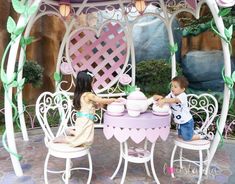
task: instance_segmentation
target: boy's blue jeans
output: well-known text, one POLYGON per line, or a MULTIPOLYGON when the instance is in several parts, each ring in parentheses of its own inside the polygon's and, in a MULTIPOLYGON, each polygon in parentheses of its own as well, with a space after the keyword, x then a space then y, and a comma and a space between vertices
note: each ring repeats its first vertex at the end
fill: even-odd
POLYGON ((182 124, 179 125, 178 130, 178 134, 180 138, 181 136, 184 141, 191 141, 194 134, 194 120, 192 119, 190 120, 186 123, 182 124))

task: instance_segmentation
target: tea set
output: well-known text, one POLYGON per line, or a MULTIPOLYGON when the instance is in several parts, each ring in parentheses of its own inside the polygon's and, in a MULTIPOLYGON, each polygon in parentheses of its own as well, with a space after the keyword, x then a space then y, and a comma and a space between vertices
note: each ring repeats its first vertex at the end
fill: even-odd
POLYGON ((152 113, 155 115, 163 116, 165 115, 169 115, 170 111, 169 105, 167 104, 165 104, 162 106, 161 107, 157 105, 153 99, 154 98, 148 98, 144 95, 143 91, 142 93, 138 87, 136 90, 130 93, 127 97, 127 99, 123 98, 119 98, 119 102, 114 102, 108 105, 107 108, 107 112, 109 115, 116 116, 120 116, 124 115, 125 111, 125 106, 129 116, 136 117, 140 116, 140 114, 146 112, 149 106, 152 105, 152 113))

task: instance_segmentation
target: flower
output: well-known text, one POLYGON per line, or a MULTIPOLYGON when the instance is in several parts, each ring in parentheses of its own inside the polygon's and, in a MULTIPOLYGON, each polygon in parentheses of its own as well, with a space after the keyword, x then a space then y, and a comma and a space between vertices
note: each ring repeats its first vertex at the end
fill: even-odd
POLYGON ((119 82, 123 85, 127 85, 131 83, 132 79, 128 74, 124 74, 120 77, 119 82))
POLYGON ((218 5, 218 6, 223 7, 231 7, 235 5, 235 0, 216 0, 216 1, 218 5))

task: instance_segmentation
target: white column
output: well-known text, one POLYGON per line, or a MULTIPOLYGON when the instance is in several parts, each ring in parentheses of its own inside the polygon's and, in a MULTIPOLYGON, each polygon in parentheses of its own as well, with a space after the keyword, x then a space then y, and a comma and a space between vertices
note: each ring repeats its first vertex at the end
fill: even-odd
MULTIPOLYGON (((12 107, 10 101, 12 101, 12 87, 9 87, 9 89, 7 93, 5 91, 4 95, 4 99, 5 117, 6 132, 7 138, 7 143, 10 150, 16 153, 17 153, 16 145, 15 140, 14 132, 13 119, 12 107)), ((13 75, 15 68, 15 63, 17 54, 18 46, 19 48, 19 43, 21 36, 19 36, 15 41, 10 50, 9 55, 6 72, 7 78, 11 78, 13 75)), ((22 168, 21 167, 20 162, 16 157, 11 154, 10 155, 11 159, 14 170, 16 175, 18 176, 22 176, 23 174, 22 168)), ((25 20, 25 17, 21 15, 17 24, 17 26, 18 28, 24 26, 25 24, 28 20, 25 20)), ((40 0, 35 0, 33 4, 36 5, 37 5, 42 1, 40 0)))
MULTIPOLYGON (((208 165, 206 173, 207 172, 208 172, 209 167, 212 160, 219 144, 220 140, 221 139, 219 134, 218 131, 222 133, 225 126, 225 124, 228 112, 229 107, 230 95, 230 91, 226 84, 224 86, 224 96, 221 114, 219 125, 219 127, 217 127, 217 132, 211 146, 210 151, 210 155, 208 161, 208 165)), ((218 14, 219 10, 215 1, 216 0, 206 0, 207 3, 213 15, 215 22, 216 25, 220 33, 220 34, 224 36, 224 26, 222 18, 218 16, 218 14)), ((227 76, 231 76, 231 62, 230 57, 229 46, 222 38, 221 40, 224 57, 224 61, 225 75, 227 76)))

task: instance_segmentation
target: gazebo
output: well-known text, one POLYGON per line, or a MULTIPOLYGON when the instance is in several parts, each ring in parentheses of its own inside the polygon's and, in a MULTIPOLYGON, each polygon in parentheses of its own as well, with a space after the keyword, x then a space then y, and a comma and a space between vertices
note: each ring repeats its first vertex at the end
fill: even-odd
MULTIPOLYGON (((22 94, 22 90, 24 83, 22 76, 22 68, 26 55, 26 46, 31 43, 30 35, 30 31, 35 22, 43 16, 54 15, 59 17, 66 30, 65 34, 58 53, 56 70, 54 76, 57 88, 54 90, 63 90, 70 94, 70 90, 74 83, 74 79, 78 71, 85 69, 92 70, 96 77, 95 86, 95 92, 101 96, 119 96, 125 94, 119 90, 117 94, 114 89, 123 73, 130 72, 133 79, 132 84, 135 85, 135 53, 132 35, 132 31, 136 22, 143 17, 150 16, 162 20, 165 25, 168 34, 169 44, 172 48, 176 45, 172 29, 172 23, 177 14, 184 12, 190 13, 199 19, 201 6, 206 3, 211 11, 219 34, 221 38, 224 60, 224 74, 225 78, 223 103, 219 125, 210 150, 209 165, 212 160, 221 139, 220 134, 224 128, 229 106, 230 94, 233 84, 233 80, 231 74, 231 66, 229 46, 229 37, 228 30, 224 25, 223 20, 219 13, 218 5, 225 7, 234 5, 235 1, 211 0, 111 0, 73 0, 69 1, 49 0, 32 0, 24 1, 12 0, 13 7, 20 16, 17 23, 9 16, 6 28, 11 35, 11 40, 4 53, 1 65, 1 78, 5 91, 4 98, 6 133, 3 137, 7 139, 7 146, 16 176, 22 176, 23 172, 20 164, 20 160, 17 153, 17 146, 15 142, 13 123, 14 119, 18 113, 24 140, 28 141, 28 136, 25 124, 24 112, 22 94), (96 11, 99 15, 99 19, 95 25, 89 25, 89 16, 87 16, 87 26, 80 26, 77 17, 82 14, 88 14, 96 11), (13 101, 13 88, 17 88, 17 105, 13 101), (63 81, 61 76, 69 76, 71 80, 63 81), (144 11, 150 6, 154 7, 154 11, 144 11), (15 67, 18 55, 18 71, 15 72, 15 67), (64 83, 69 83, 68 88, 63 87, 64 83), (62 17, 69 13, 69 19, 62 17), (178 8, 172 9, 173 5, 178 8), (63 10, 64 15, 60 14, 63 10)), ((175 50, 173 49, 171 59, 172 71, 171 77, 177 76, 175 50)))

